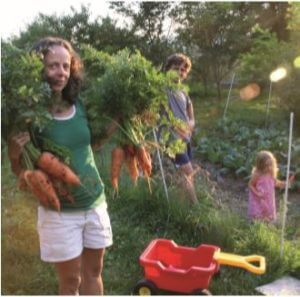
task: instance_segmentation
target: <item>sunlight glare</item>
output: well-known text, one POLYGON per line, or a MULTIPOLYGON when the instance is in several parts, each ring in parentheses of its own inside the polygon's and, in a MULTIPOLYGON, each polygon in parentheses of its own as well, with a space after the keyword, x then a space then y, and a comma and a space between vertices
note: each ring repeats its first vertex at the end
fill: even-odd
POLYGON ((287 74, 287 70, 285 68, 281 67, 282 68, 279 68, 275 70, 270 74, 270 78, 271 82, 277 82, 284 78, 287 74))
POLYGON ((294 67, 296 68, 300 68, 300 56, 299 56, 295 58, 294 63, 294 67))
POLYGON ((259 95, 260 93, 260 88, 258 84, 254 83, 251 83, 240 89, 240 92, 239 92, 241 100, 248 101, 253 99, 259 95))

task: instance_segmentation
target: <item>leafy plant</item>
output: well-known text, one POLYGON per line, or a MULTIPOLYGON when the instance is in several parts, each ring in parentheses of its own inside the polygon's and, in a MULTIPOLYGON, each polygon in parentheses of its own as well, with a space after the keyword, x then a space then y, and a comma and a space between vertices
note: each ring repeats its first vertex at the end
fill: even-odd
MULTIPOLYGON (((83 52, 84 56, 83 60, 88 62, 88 73, 95 74, 98 72, 97 78, 93 80, 93 84, 91 89, 84 92, 84 100, 86 101, 87 111, 90 121, 93 137, 97 138, 101 138, 105 136, 107 125, 111 122, 115 122, 119 128, 116 141, 119 145, 131 143, 138 145, 148 141, 152 141, 152 129, 159 125, 169 126, 172 125, 183 125, 183 122, 178 121, 169 110, 167 100, 166 89, 178 87, 173 83, 175 73, 161 73, 146 59, 137 51, 131 55, 129 50, 125 49, 110 57, 106 54, 97 51, 89 47, 85 47, 83 52), (166 112, 160 115, 162 105, 166 112)), ((176 141, 172 141, 171 146, 168 142, 168 151, 172 146, 172 152, 182 150, 182 145, 176 141)), ((160 142, 163 148, 171 138, 163 137, 160 142)))
MULTIPOLYGON (((213 163, 218 164, 221 168, 221 172, 231 172, 233 175, 246 177, 246 176, 250 175, 255 159, 256 153, 261 150, 269 150, 273 152, 278 160, 280 168, 280 176, 284 178, 286 171, 286 165, 288 146, 288 138, 286 132, 280 129, 271 128, 267 129, 261 128, 256 128, 241 121, 235 121, 228 119, 224 120, 222 119, 216 122, 215 128, 210 130, 210 135, 200 139, 196 145, 196 153, 213 163)), ((295 138, 293 145, 293 149, 291 171, 295 172, 295 171, 299 165, 299 158, 297 158, 299 144, 295 138)))
POLYGON ((37 55, 31 54, 8 43, 2 43, 1 63, 2 79, 1 89, 2 95, 1 114, 2 136, 5 140, 12 133, 26 131, 31 124, 38 128, 42 128, 51 117, 46 108, 49 102, 50 94, 50 89, 47 83, 42 81, 43 62, 37 55))

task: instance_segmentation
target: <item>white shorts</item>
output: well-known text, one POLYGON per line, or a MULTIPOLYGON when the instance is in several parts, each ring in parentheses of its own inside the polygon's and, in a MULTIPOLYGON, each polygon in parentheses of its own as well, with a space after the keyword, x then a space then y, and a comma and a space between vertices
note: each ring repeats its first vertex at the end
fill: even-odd
POLYGON ((112 245, 112 233, 110 221, 107 209, 107 204, 104 202, 97 207, 87 211, 65 212, 59 212, 47 209, 42 206, 38 206, 38 228, 40 244, 41 259, 46 262, 60 262, 73 259, 81 255, 83 248, 87 248, 96 249, 105 248, 112 245))

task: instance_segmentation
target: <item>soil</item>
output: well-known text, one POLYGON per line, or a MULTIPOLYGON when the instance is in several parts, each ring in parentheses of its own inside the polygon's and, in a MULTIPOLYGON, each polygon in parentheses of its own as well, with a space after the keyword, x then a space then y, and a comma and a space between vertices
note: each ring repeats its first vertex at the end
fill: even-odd
MULTIPOLYGON (((218 207, 222 209, 227 209, 242 216, 247 217, 248 191, 248 178, 236 177, 228 175, 220 175, 220 169, 216 165, 196 158, 193 159, 194 177, 196 191, 200 187, 206 191, 211 195, 213 203, 218 207)), ((300 217, 300 191, 293 191, 289 190, 288 195, 288 199, 287 226, 291 229, 292 239, 300 239, 300 229, 299 225, 300 217)), ((165 176, 168 184, 176 183, 174 179, 176 170, 172 162, 167 159, 169 158, 164 158, 163 163, 165 176)), ((277 212, 279 212, 280 202, 284 195, 284 190, 277 190, 276 195, 277 212)), ((154 158, 154 165, 157 171, 159 171, 158 161, 154 158)))
MULTIPOLYGON (((201 168, 195 177, 195 183, 197 183, 197 180, 203 183, 203 179, 208 186, 208 187, 217 203, 223 207, 227 207, 234 212, 247 216, 248 188, 248 180, 241 178, 229 176, 221 176, 219 173, 219 168, 212 164, 198 160, 194 160, 193 166, 196 168, 202 167, 201 168)), ((293 220, 299 220, 300 214, 300 191, 288 191, 288 217, 293 220)), ((277 206, 279 209, 280 201, 284 194, 284 190, 277 190, 276 194, 277 206)))

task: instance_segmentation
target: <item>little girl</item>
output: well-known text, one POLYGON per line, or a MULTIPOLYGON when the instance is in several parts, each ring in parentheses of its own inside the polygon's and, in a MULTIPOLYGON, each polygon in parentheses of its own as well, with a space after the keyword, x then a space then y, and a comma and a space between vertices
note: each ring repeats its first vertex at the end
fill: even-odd
MULTIPOLYGON (((275 187, 284 188, 286 183, 277 179, 278 169, 277 162, 275 158, 271 152, 267 151, 260 151, 257 155, 256 160, 256 164, 252 171, 252 175, 249 184, 248 216, 250 219, 254 220, 275 221, 276 219, 275 187)), ((289 187, 292 182, 294 178, 292 175, 289 179, 289 187)))

